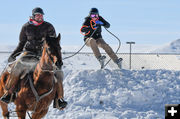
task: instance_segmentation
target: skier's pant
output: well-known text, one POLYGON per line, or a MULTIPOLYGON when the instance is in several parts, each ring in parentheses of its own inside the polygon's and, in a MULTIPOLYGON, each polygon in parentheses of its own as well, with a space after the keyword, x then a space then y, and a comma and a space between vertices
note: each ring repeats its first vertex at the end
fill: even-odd
POLYGON ((98 47, 100 47, 104 49, 105 51, 114 62, 116 62, 118 58, 117 56, 109 45, 101 38, 95 39, 91 37, 92 38, 88 38, 84 41, 87 42, 86 44, 89 48, 90 46, 94 54, 97 59, 101 56, 101 54, 98 47))

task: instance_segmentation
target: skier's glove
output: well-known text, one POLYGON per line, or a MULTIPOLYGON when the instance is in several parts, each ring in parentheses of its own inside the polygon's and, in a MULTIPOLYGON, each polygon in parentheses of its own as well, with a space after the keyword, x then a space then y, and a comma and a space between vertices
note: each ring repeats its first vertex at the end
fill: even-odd
POLYGON ((104 23, 98 20, 96 21, 96 25, 100 26, 104 25, 104 23))

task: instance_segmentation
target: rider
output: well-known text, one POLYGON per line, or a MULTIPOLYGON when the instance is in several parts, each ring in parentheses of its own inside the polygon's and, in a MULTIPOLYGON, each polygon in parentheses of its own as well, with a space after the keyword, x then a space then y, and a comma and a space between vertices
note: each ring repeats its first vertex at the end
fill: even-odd
MULTIPOLYGON (((29 51, 35 55, 40 56, 42 51, 42 38, 45 36, 56 37, 56 33, 54 28, 53 25, 48 22, 44 21, 43 17, 44 13, 42 9, 38 7, 37 7, 32 10, 32 17, 30 17, 30 20, 25 24, 23 26, 21 30, 19 39, 19 43, 17 47, 8 59, 8 62, 12 62, 16 60, 16 56, 24 50, 27 51, 29 51)), ((63 73, 61 72, 56 72, 55 75, 58 80, 58 92, 57 90, 58 99, 56 98, 54 102, 54 107, 60 109, 61 109, 67 106, 67 102, 63 100, 63 90, 62 81, 63 77, 59 74, 57 73, 63 73)), ((8 94, 1 97, 1 101, 8 103, 10 102, 11 93, 8 90, 8 94)), ((7 89, 15 90, 10 88, 15 87, 14 84, 9 83, 7 86, 7 89)), ((56 66, 60 69, 63 64, 57 63, 56 62, 56 66)), ((60 60, 62 63, 62 59, 57 59, 60 60)), ((9 81, 12 82, 14 81, 9 81)), ((11 80, 13 80, 12 78, 11 80)))
POLYGON ((101 33, 101 26, 105 26, 103 27, 108 28, 110 27, 110 24, 101 16, 100 16, 97 8, 91 8, 89 15, 85 18, 85 23, 84 21, 83 25, 81 29, 81 32, 85 32, 85 34, 84 41, 85 41, 87 46, 91 47, 92 50, 96 58, 97 58, 101 65, 101 68, 103 68, 105 58, 107 57, 103 56, 102 56, 98 48, 99 47, 103 48, 105 51, 113 61, 117 64, 119 68, 121 68, 122 60, 122 58, 118 58, 117 56, 112 49, 103 39, 101 33))

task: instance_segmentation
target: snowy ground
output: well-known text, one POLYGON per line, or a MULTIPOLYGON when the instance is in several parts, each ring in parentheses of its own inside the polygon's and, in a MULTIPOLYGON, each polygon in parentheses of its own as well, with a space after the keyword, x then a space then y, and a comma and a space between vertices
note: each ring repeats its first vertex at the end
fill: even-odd
MULTIPOLYGON (((53 109, 52 105, 51 105, 48 113, 44 119, 105 119, 164 119, 165 109, 165 104, 180 104, 180 85, 180 72, 177 70, 155 69, 151 68, 150 69, 146 68, 142 70, 137 70, 135 67, 139 65, 134 65, 135 70, 128 70, 126 63, 122 65, 127 68, 121 70, 117 69, 116 65, 112 62, 108 65, 106 69, 102 70, 99 69, 100 66, 94 56, 86 54, 88 55, 78 55, 70 59, 64 60, 64 65, 63 70, 65 75, 64 82, 65 99, 68 101, 68 107, 62 111, 58 111, 57 109, 53 109)), ((0 70, 2 71, 6 63, 5 59, 7 58, 9 54, 2 54, 0 57, 0 70)), ((165 60, 161 57, 161 61, 165 61, 170 64, 173 60, 177 63, 173 65, 178 65, 179 60, 174 57, 169 61, 165 60)), ((143 63, 147 63, 149 67, 155 61, 149 62, 146 61, 151 57, 144 57, 143 63)), ((14 106, 10 105, 12 111, 14 106)), ((158 62, 158 64, 163 63, 165 62, 158 62)), ((64 58, 68 55, 63 55, 64 58)), ((140 57, 143 58, 143 56, 140 57)), ((138 63, 141 64, 141 62, 138 63)))

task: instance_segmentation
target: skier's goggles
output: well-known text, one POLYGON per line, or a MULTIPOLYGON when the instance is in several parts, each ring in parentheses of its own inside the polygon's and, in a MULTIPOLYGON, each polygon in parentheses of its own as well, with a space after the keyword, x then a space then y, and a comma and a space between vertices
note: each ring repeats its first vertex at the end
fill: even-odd
POLYGON ((98 18, 98 14, 91 14, 90 17, 93 18, 98 18))

